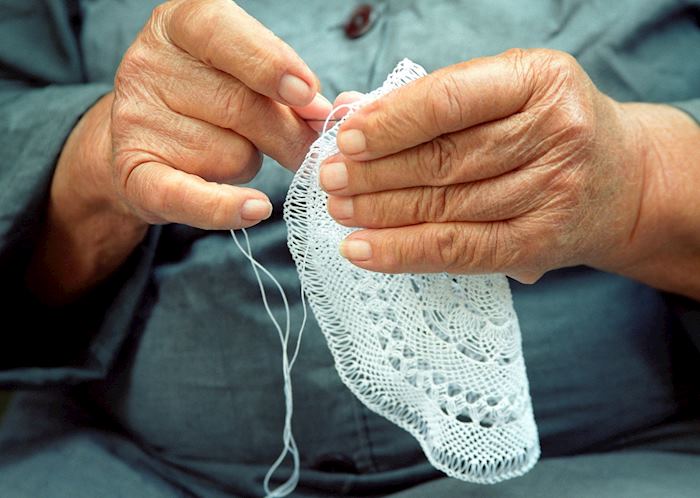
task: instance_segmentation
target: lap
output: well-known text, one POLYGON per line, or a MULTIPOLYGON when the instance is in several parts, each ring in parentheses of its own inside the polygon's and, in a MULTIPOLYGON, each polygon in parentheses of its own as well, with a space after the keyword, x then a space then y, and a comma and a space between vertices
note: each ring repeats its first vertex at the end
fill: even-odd
MULTIPOLYGON (((0 497, 31 498, 42 496, 57 498, 115 498, 120 497, 159 498, 183 496, 230 497, 244 494, 199 483, 186 469, 175 469, 170 465, 160 464, 132 441, 103 428, 92 427, 68 399, 57 395, 36 395, 17 396, 16 402, 24 402, 23 410, 10 410, 0 433, 0 497)), ((700 489, 700 420, 667 424, 618 440, 608 448, 610 452, 542 459, 527 475, 494 485, 477 485, 446 478, 440 478, 391 494, 391 498, 448 498, 459 497, 502 498, 524 497, 611 498, 672 496, 676 498, 697 497, 700 489)), ((333 496, 320 488, 304 490, 301 486, 293 496, 321 497, 333 496)), ((352 478, 376 482, 381 476, 369 474, 352 478)), ((402 489, 401 481, 392 479, 392 489, 402 489)), ((370 486, 363 486, 363 497, 373 492, 370 486)))
POLYGON ((130 497, 149 498, 168 498, 182 496, 178 491, 161 480, 155 478, 148 472, 130 465, 110 453, 104 446, 97 444, 90 434, 71 434, 62 438, 58 438, 40 445, 25 447, 21 451, 7 452, 0 459, 0 496, 16 498, 35 498, 41 496, 55 498, 124 498, 130 497))
POLYGON ((678 498, 697 498, 700 488, 700 455, 658 451, 623 451, 619 452, 544 459, 524 476, 494 485, 475 485, 448 478, 436 480, 393 495, 389 498, 446 498, 451 497, 510 498, 520 497, 557 498, 657 498, 661 496, 672 496, 678 498))

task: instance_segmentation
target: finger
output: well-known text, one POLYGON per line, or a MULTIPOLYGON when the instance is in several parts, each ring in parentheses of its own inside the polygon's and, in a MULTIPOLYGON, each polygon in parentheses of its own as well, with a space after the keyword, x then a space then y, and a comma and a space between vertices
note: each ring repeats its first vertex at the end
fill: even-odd
POLYGON ((328 203, 329 214, 340 224, 351 227, 383 228, 390 227, 398 227, 428 222, 448 222, 465 221, 478 222, 507 220, 527 213, 547 202, 539 175, 523 173, 500 176, 496 178, 472 183, 458 184, 441 187, 418 187, 345 197, 329 196, 328 203))
POLYGON ((366 96, 365 94, 357 91, 346 91, 339 94, 336 98, 333 103, 333 107, 337 107, 343 105, 347 105, 351 104, 360 100, 366 96))
POLYGON ((305 121, 307 125, 317 132, 321 132, 323 128, 323 125, 327 117, 332 112, 332 106, 330 102, 320 94, 317 94, 312 103, 304 107, 293 107, 293 109, 297 115, 305 121))
POLYGON ((157 151, 159 161, 212 182, 229 183, 247 183, 258 173, 262 160, 262 156, 252 143, 244 137, 230 130, 219 127, 206 122, 175 113, 166 108, 153 105, 141 104, 148 107, 142 110, 139 120, 129 124, 130 133, 120 141, 121 145, 119 154, 130 154, 134 151, 142 150, 147 143, 150 150, 157 151))
POLYGON ((438 136, 511 115, 523 109, 533 92, 527 71, 521 71, 520 52, 512 51, 498 56, 477 59, 442 69, 394 91, 362 108, 344 123, 337 138, 340 151, 355 160, 367 160, 395 153, 428 141, 438 136))
POLYGON ((346 91, 337 96, 333 104, 333 114, 329 121, 330 125, 334 125, 345 117, 351 110, 350 106, 355 103, 363 99, 366 95, 360 92, 354 91, 346 91))
POLYGON ((350 111, 346 106, 360 99, 365 95, 358 92, 348 91, 340 94, 329 109, 324 108, 320 113, 321 118, 314 116, 304 110, 304 114, 300 114, 311 127, 316 131, 320 133, 330 128, 350 111))
POLYGON ((531 163, 544 154, 549 143, 548 138, 543 136, 546 130, 531 125, 534 119, 528 111, 507 118, 439 137, 427 143, 387 156, 364 162, 350 160, 341 155, 332 156, 320 167, 319 180, 325 191, 337 195, 351 195, 421 186, 441 186, 476 181, 497 176, 531 163))
POLYGON ((311 120, 324 120, 332 110, 332 103, 321 94, 317 94, 313 101, 309 105, 301 107, 292 107, 298 116, 306 121, 311 120))
POLYGON ((398 228, 360 230, 351 234, 341 244, 340 253, 359 268, 386 273, 428 273, 445 272, 459 274, 503 273, 518 252, 511 241, 508 222, 495 223, 429 223, 398 228))
MULTIPOLYGON (((255 92, 236 79, 222 72, 192 60, 183 61, 175 54, 162 55, 167 59, 152 75, 153 89, 167 107, 178 113, 211 123, 219 127, 233 130, 245 137, 264 153, 270 156, 289 169, 297 169, 311 144, 318 136, 298 114, 288 107, 255 92)), ((322 96, 311 103, 309 112, 314 111, 321 115, 324 105, 322 96)))
POLYGON ((166 35, 172 43, 201 61, 233 76, 255 91, 285 104, 299 106, 309 105, 319 89, 317 78, 295 51, 259 22, 230 0, 176 2, 171 8, 162 8, 161 22, 166 35))
POLYGON ((181 223, 203 229, 237 229, 251 226, 270 216, 272 207, 267 197, 262 193, 253 189, 208 182, 199 177, 156 162, 146 162, 135 167, 125 179, 124 191, 131 204, 143 218, 152 223, 181 223))

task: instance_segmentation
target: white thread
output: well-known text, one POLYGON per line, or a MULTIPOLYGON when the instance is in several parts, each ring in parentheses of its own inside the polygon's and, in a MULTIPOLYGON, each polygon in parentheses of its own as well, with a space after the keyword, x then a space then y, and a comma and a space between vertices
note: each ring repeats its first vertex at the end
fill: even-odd
POLYGON ((297 357, 307 315, 306 296, 325 336, 342 381, 370 409, 410 432, 419 441, 430 463, 450 476, 478 483, 493 483, 524 474, 538 461, 540 451, 522 352, 520 331, 507 281, 504 275, 384 275, 358 269, 338 255, 337 244, 352 231, 331 219, 326 210, 326 195, 318 186, 319 165, 337 151, 336 135, 347 114, 328 130, 331 117, 343 107, 354 111, 373 100, 426 74, 422 68, 405 59, 391 73, 383 86, 358 101, 334 108, 326 119, 319 139, 313 144, 293 180, 285 201, 284 216, 288 230, 288 244, 299 273, 304 314, 292 360, 287 359, 291 312, 283 289, 277 280, 254 259, 245 229, 247 253, 231 230, 235 243, 253 266, 267 313, 279 333, 283 351, 283 367, 286 410, 282 452, 265 477, 264 486, 268 498, 284 497, 294 490, 299 480, 299 453, 291 431, 292 405, 291 369, 297 357), (275 283, 285 304, 286 326, 284 333, 269 307, 258 268, 275 283), (295 462, 292 477, 271 492, 269 481, 289 452, 295 462))
MULTIPOLYGON (((293 413, 293 395, 291 381, 291 371, 298 356, 302 337, 308 315, 307 306, 303 286, 301 290, 301 301, 303 312, 302 320, 297 337, 297 341, 291 359, 288 358, 288 344, 290 333, 290 323, 291 315, 286 293, 277 279, 261 264, 253 257, 249 237, 244 228, 240 229, 244 236, 247 250, 240 244, 233 229, 230 232, 235 243, 239 250, 249 261, 256 277, 265 309, 274 326, 278 333, 282 348, 282 363, 284 383, 285 407, 285 419, 283 433, 283 449, 266 474, 263 482, 266 498, 281 498, 287 496, 295 489, 299 479, 300 468, 298 447, 292 433, 291 424, 293 413), (269 305, 264 285, 260 276, 259 270, 263 272, 275 285, 283 301, 285 312, 285 328, 284 333, 269 305), (293 470, 289 479, 272 491, 269 486, 271 478, 285 459, 289 453, 293 460, 293 470)), ((351 109, 354 104, 343 104, 332 109, 325 120, 321 134, 325 134, 329 123, 333 116, 339 111, 346 108, 351 109)), ((304 254, 298 269, 300 275, 304 273, 307 250, 304 254)))
POLYGON ((266 474, 263 483, 266 498, 281 498, 287 496, 295 489, 299 479, 299 451, 293 436, 291 425, 293 413, 293 396, 291 380, 291 371, 298 356, 302 337, 307 318, 307 306, 302 288, 301 297, 303 312, 303 317, 297 337, 297 341, 291 359, 288 358, 288 345, 290 333, 290 321, 291 315, 286 293, 277 279, 262 265, 253 257, 249 238, 245 229, 241 229, 245 239, 247 251, 242 247, 235 234, 235 230, 230 230, 233 240, 240 251, 250 262, 258 283, 265 309, 274 326, 278 333, 282 348, 282 363, 284 383, 285 407, 285 417, 283 433, 283 449, 266 474), (263 272, 275 285, 283 301, 285 312, 285 328, 284 333, 269 305, 264 285, 260 276, 259 270, 263 272), (293 469, 291 476, 282 484, 271 491, 270 487, 270 480, 288 454, 292 455, 293 469))
POLYGON ((322 136, 327 132, 327 128, 330 121, 335 114, 339 111, 343 109, 352 109, 357 105, 354 103, 350 104, 343 104, 333 108, 325 120, 321 134, 322 136))

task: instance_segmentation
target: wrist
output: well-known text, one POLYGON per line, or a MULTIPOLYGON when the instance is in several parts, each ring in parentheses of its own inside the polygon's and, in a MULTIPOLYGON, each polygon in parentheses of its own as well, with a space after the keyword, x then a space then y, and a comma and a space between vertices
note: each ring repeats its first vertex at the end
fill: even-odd
POLYGON ((660 289, 700 297, 700 284, 693 282, 693 272, 696 278, 700 269, 700 204, 697 192, 700 187, 700 160, 696 152, 700 141, 700 127, 686 114, 670 106, 658 104, 630 103, 620 105, 620 110, 628 127, 628 155, 630 168, 638 168, 642 175, 639 207, 633 227, 628 239, 621 244, 612 264, 604 269, 625 275, 645 282, 660 289))
POLYGON ((79 121, 69 137, 58 160, 51 187, 50 203, 60 206, 63 217, 71 218, 75 221, 98 217, 117 222, 123 225, 136 228, 148 226, 145 222, 132 213, 116 194, 116 190, 113 186, 114 178, 112 172, 112 145, 110 123, 111 108, 113 100, 113 93, 109 93, 96 102, 79 121))
POLYGON ((83 116, 69 136, 60 155, 52 180, 45 219, 26 274, 26 285, 41 300, 52 305, 62 305, 75 299, 103 280, 116 270, 145 236, 149 225, 130 212, 116 196, 111 173, 110 111, 112 98, 111 94, 102 98, 83 116))

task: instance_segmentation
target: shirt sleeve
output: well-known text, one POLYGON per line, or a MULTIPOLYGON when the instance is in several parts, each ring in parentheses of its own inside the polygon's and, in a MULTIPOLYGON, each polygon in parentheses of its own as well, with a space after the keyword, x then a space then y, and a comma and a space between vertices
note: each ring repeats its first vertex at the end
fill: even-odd
POLYGON ((24 275, 42 224, 54 168, 64 143, 79 118, 103 95, 112 90, 109 84, 86 82, 79 47, 80 16, 77 2, 60 2, 36 0, 9 0, 0 3, 0 186, 0 296, 4 311, 0 337, 0 387, 37 386, 73 383, 104 377, 126 336, 147 279, 159 229, 153 228, 146 239, 113 277, 76 303, 57 309, 41 305, 23 285, 24 275))

